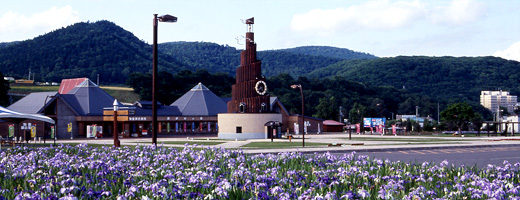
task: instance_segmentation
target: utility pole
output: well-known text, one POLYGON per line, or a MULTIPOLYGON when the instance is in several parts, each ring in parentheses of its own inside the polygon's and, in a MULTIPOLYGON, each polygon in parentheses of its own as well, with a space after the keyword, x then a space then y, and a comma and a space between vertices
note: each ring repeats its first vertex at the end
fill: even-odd
POLYGON ((343 123, 342 120, 342 106, 340 106, 339 109, 339 122, 342 123, 343 123))

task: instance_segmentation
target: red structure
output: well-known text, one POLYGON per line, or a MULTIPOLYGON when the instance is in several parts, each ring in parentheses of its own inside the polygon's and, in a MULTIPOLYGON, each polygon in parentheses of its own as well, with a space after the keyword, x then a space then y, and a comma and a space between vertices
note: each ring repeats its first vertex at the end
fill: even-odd
POLYGON ((248 28, 248 32, 246 32, 246 42, 245 40, 246 48, 241 53, 241 64, 236 73, 236 83, 232 87, 232 100, 228 102, 228 113, 255 113, 270 112, 270 96, 267 92, 267 86, 265 82, 265 78, 261 75, 261 61, 257 59, 256 44, 254 41, 254 34, 252 31, 252 27, 254 23, 254 17, 245 21, 248 28))

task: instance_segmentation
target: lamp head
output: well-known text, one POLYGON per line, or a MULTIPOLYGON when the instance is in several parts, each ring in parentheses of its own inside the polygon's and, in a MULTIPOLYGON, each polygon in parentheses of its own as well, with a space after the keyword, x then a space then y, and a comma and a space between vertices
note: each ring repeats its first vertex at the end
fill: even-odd
POLYGON ((291 88, 296 89, 296 88, 300 88, 301 86, 302 85, 298 85, 294 84, 296 85, 291 85, 291 88))
POLYGON ((172 23, 177 22, 177 17, 173 16, 166 14, 168 15, 163 15, 158 17, 158 20, 161 22, 168 22, 172 23))
POLYGON ((113 105, 114 111, 118 111, 119 105, 120 105, 119 100, 118 102, 116 98, 113 103, 113 105))

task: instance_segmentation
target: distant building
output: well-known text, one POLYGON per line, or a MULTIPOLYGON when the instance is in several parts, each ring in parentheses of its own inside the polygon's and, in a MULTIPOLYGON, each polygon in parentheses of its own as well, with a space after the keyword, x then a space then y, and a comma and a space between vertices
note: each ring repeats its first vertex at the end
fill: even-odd
POLYGON ((485 107, 492 111, 494 113, 496 113, 499 108, 499 106, 505 107, 509 113, 513 113, 514 109, 518 102, 517 101, 517 96, 510 95, 509 92, 505 91, 481 91, 480 100, 480 104, 485 107))
POLYGON ((430 121, 434 121, 434 119, 429 116, 425 117, 419 117, 415 115, 396 115, 396 119, 398 120, 405 121, 412 120, 417 122, 418 124, 419 122, 420 127, 424 127, 424 121, 426 120, 430 121))

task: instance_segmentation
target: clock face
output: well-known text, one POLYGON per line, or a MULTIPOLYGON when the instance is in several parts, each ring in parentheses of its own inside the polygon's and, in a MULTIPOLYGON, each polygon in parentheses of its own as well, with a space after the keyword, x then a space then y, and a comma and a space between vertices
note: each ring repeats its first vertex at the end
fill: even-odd
POLYGON ((267 91, 267 87, 265 82, 263 81, 258 81, 255 86, 255 88, 256 92, 260 95, 265 95, 267 91))

